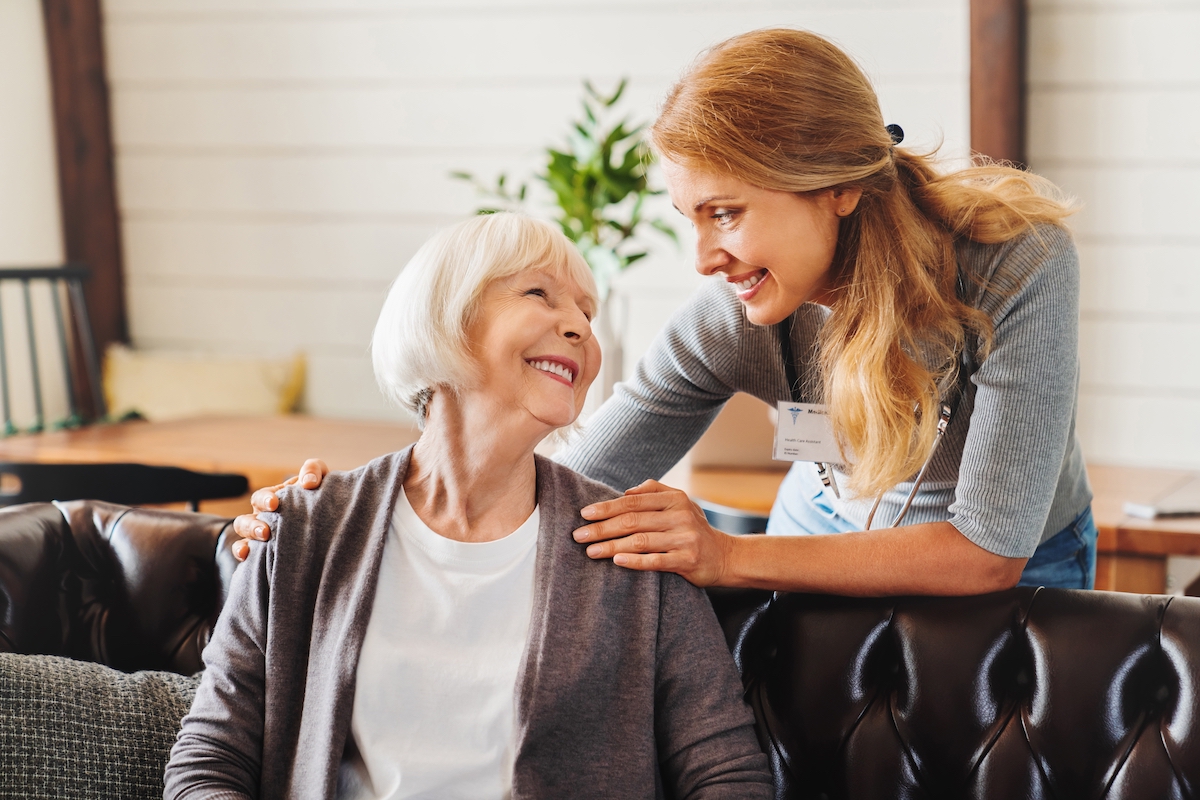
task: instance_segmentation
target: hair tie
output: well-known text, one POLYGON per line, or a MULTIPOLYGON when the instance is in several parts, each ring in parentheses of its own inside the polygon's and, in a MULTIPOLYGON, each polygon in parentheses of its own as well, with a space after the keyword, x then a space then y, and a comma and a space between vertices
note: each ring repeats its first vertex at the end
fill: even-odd
POLYGON ((898 124, 887 124, 886 129, 891 138, 893 146, 898 145, 904 140, 904 131, 898 124))

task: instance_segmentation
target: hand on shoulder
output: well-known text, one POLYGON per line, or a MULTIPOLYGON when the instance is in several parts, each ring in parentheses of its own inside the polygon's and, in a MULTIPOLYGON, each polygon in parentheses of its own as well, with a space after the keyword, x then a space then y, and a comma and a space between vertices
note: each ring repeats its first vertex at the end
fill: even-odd
POLYGON ((330 470, 322 459, 310 459, 305 461, 297 475, 280 484, 255 491, 251 498, 252 512, 235 517, 233 527, 235 534, 241 538, 232 545, 232 552, 239 561, 244 561, 249 554, 250 541, 268 541, 271 533, 269 526, 255 515, 261 512, 270 512, 278 510, 279 500, 276 493, 287 486, 296 485, 303 489, 311 490, 319 488, 330 470))

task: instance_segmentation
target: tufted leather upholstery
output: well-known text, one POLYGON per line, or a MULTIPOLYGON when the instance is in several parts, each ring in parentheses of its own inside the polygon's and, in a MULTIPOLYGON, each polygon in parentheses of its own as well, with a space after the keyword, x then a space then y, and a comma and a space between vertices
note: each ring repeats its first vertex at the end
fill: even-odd
POLYGON ((200 653, 208 640, 236 564, 223 533, 231 521, 210 515, 132 508, 94 501, 74 501, 57 504, 39 503, 0 509, 0 651, 65 656, 127 670, 156 669, 189 674, 201 669, 200 653))
MULTIPOLYGON (((1200 800, 1200 600, 1097 592, 1017 589, 981 597, 860 599, 835 597, 718 590, 710 594, 744 678, 761 740, 772 761, 779 798, 1194 798, 1200 800)), ((196 671, 235 566, 225 534, 229 520, 204 515, 146 510, 82 501, 60 504, 33 504, 0 511, 0 650, 64 655, 127 669, 167 669, 186 674, 196 671)))
POLYGON ((762 593, 713 597, 744 674, 760 737, 773 763, 780 798, 1190 798, 1200 797, 1200 599, 1111 593, 1021 588, 980 597, 879 599, 784 595, 768 606, 762 593))

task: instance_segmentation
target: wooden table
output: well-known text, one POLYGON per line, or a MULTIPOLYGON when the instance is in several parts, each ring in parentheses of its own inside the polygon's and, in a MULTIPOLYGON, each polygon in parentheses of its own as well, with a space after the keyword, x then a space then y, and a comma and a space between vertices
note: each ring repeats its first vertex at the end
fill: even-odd
POLYGON ((1122 510, 1124 502, 1151 503, 1172 487, 1179 486, 1193 473, 1189 471, 1089 465, 1088 472, 1094 493, 1093 512, 1099 530, 1097 576, 1097 587, 1130 592, 1161 593, 1166 590, 1167 556, 1200 556, 1200 517, 1182 517, 1157 520, 1146 520, 1125 515, 1122 510))
MULTIPOLYGON (((183 467, 199 471, 240 473, 246 476, 252 489, 276 484, 297 473, 306 458, 319 457, 335 470, 355 468, 380 455, 400 449, 418 439, 418 429, 406 424, 324 419, 297 415, 268 417, 210 417, 164 422, 140 421, 91 426, 74 430, 15 436, 0 440, 0 460, 33 462, 116 463, 126 462, 183 467)), ((249 496, 242 498, 202 502, 202 511, 230 516, 249 511, 249 496)))
MULTIPOLYGON (((1162 593, 1166 591, 1167 557, 1172 556, 1200 556, 1200 516, 1153 521, 1130 517, 1122 512, 1125 501, 1150 503, 1172 486, 1178 485, 1192 473, 1186 471, 1097 465, 1089 465, 1088 474, 1094 491, 1093 512, 1099 532, 1096 588, 1141 593, 1162 593)), ((690 470, 676 470, 666 479, 693 495, 720 504, 763 515, 768 514, 785 472, 769 470, 724 469, 705 468, 690 470)))
MULTIPOLYGON (((332 469, 350 469, 416 441, 419 431, 407 424, 324 419, 297 415, 270 417, 212 417, 166 422, 130 422, 30 435, 22 435, 0 440, 0 460, 73 463, 124 462, 178 466, 200 471, 235 472, 246 476, 252 489, 277 484, 296 473, 307 457, 322 457, 332 469)), ((1124 501, 1149 502, 1187 477, 1187 471, 1090 465, 1088 469, 1095 495, 1093 510, 1099 530, 1097 588, 1150 593, 1165 592, 1167 556, 1200 556, 1200 517, 1153 521, 1130 518, 1120 511, 1124 501)), ((785 471, 752 469, 676 468, 664 480, 712 502, 764 515, 768 514, 785 471)), ((202 511, 230 515, 248 510, 248 497, 202 503, 202 511)))

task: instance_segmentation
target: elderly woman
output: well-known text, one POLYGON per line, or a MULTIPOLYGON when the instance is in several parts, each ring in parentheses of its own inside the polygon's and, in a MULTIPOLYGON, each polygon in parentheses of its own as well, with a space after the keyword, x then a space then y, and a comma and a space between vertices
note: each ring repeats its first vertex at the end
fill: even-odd
POLYGON ((635 572, 590 559, 572 537, 581 508, 617 494, 533 453, 545 436, 574 422, 601 361, 589 324, 597 301, 590 272, 569 241, 549 225, 511 214, 474 218, 434 237, 416 255, 390 289, 373 336, 373 362, 381 388, 423 420, 423 434, 417 444, 348 473, 330 474, 318 492, 285 492, 270 525, 281 534, 254 548, 238 575, 205 659, 205 675, 166 769, 166 798, 210 797, 499 798, 769 797, 772 787, 730 655, 704 594, 677 575, 635 572))

